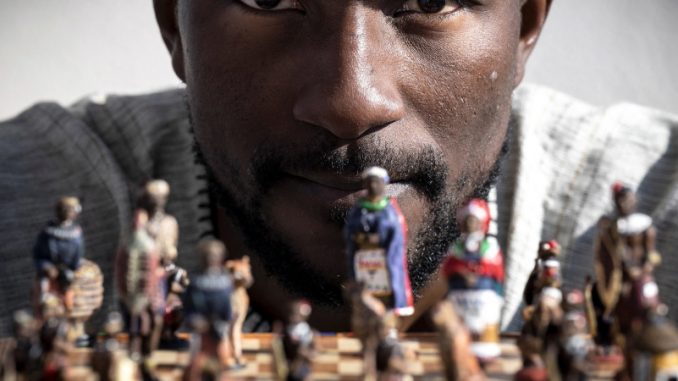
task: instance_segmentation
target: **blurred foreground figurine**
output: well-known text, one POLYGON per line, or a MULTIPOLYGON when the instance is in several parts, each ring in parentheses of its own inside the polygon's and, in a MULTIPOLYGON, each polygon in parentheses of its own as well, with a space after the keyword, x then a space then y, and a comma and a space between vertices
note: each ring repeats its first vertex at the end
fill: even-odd
POLYGON ((89 338, 84 331, 84 324, 101 305, 103 300, 103 276, 99 268, 95 263, 84 259, 85 250, 82 229, 76 221, 81 211, 80 201, 74 197, 64 197, 56 204, 56 220, 49 223, 39 235, 34 248, 34 258, 37 269, 38 283, 38 298, 36 310, 42 319, 48 319, 42 312, 46 312, 49 316, 68 319, 69 326, 67 340, 81 346, 89 345, 89 338))
POLYGON ((161 291, 165 296, 162 336, 160 347, 167 349, 179 349, 188 347, 188 342, 177 337, 176 332, 183 322, 183 308, 181 302, 181 297, 189 283, 188 275, 185 269, 177 266, 176 261, 178 254, 177 245, 179 236, 177 220, 165 211, 170 192, 169 184, 163 180, 151 180, 145 184, 143 192, 138 202, 138 208, 148 214, 148 220, 144 228, 149 237, 153 240, 159 256, 160 264, 164 271, 165 280, 161 285, 161 291))
POLYGON ((563 314, 561 306, 562 300, 562 293, 560 289, 560 268, 559 263, 555 258, 560 252, 560 247, 556 241, 540 242, 534 269, 529 277, 523 294, 526 305, 522 313, 524 322, 517 343, 522 355, 523 367, 515 376, 515 381, 548 380, 550 375, 559 374, 559 370, 557 364, 559 337, 563 314))
POLYGON ((661 260, 655 249, 655 237, 656 233, 649 216, 635 212, 636 200, 634 192, 619 183, 615 183, 612 188, 615 210, 614 214, 600 218, 598 225, 598 232, 594 246, 595 283, 586 288, 587 304, 591 318, 591 331, 598 348, 597 362, 621 366, 622 357, 620 345, 624 344, 624 334, 628 333, 635 321, 641 321, 648 306, 643 306, 640 299, 647 303, 657 304, 659 299, 653 301, 642 295, 645 285, 656 288, 652 276, 653 269, 661 260))
POLYGON ((122 311, 126 321, 126 329, 129 335, 130 351, 132 358, 138 361, 141 360, 141 355, 147 356, 157 348, 161 333, 164 301, 162 286, 164 272, 160 264, 160 258, 154 241, 148 234, 145 228, 148 221, 148 214, 143 210, 137 210, 135 214, 134 227, 131 238, 125 247, 120 250, 116 259, 116 282, 122 311))
POLYGON ((5 364, 5 376, 12 380, 12 374, 18 380, 32 381, 42 379, 42 350, 39 340, 39 322, 27 311, 21 310, 14 313, 13 328, 14 332, 15 346, 13 353, 13 364, 5 364), (7 366, 11 366, 11 371, 7 366))
POLYGON ((558 358, 558 363, 561 375, 563 380, 585 380, 587 369, 592 368, 590 355, 594 349, 594 345, 589 334, 588 322, 585 311, 585 305, 584 294, 579 290, 574 290, 567 293, 563 305, 564 314, 560 332, 558 358))
POLYGON ((118 313, 114 312, 109 314, 103 328, 103 336, 96 345, 91 356, 91 366, 93 370, 98 376, 99 381, 136 380, 139 379, 138 368, 134 362, 127 357, 123 347, 118 339, 118 335, 122 332, 124 323, 122 316, 118 313))
POLYGON ((75 275, 75 271, 79 269, 85 250, 82 229, 76 221, 81 211, 80 201, 74 197, 64 197, 59 200, 56 206, 56 220, 50 221, 37 238, 33 251, 39 285, 40 302, 44 301, 50 293, 56 295, 63 300, 63 304, 66 310, 70 310, 73 306, 73 292, 71 288, 75 275))
POLYGON ((626 360, 631 363, 628 378, 635 381, 678 380, 678 331, 674 323, 665 316, 668 308, 664 305, 660 305, 649 310, 643 320, 642 325, 634 334, 629 345, 630 357, 626 360))
POLYGON ((312 311, 311 306, 307 301, 295 301, 292 305, 287 324, 282 335, 282 345, 287 366, 286 367, 287 373, 285 379, 289 381, 302 381, 311 379, 312 361, 316 354, 316 332, 312 329, 308 323, 308 319, 312 311))
POLYGON ((439 353, 444 367, 445 377, 447 381, 481 381, 486 379, 484 374, 476 357, 471 348, 472 341, 470 333, 461 320, 456 312, 454 307, 450 301, 445 300, 440 302, 433 312, 433 321, 438 334, 439 353))
POLYGON ((360 341, 363 358, 363 379, 371 381, 376 380, 399 380, 404 378, 408 373, 406 352, 399 342, 397 332, 397 318, 392 310, 387 310, 383 303, 369 292, 362 283, 351 283, 347 289, 347 297, 350 301, 352 310, 351 323, 353 332, 360 341))
POLYGON ((242 329, 249 307, 249 298, 247 290, 252 285, 254 281, 251 270, 250 260, 247 255, 240 259, 234 259, 226 261, 226 270, 230 273, 233 284, 233 290, 231 300, 232 319, 229 325, 229 341, 232 347, 232 354, 234 361, 234 367, 239 368, 244 366, 244 362, 242 358, 242 329))
POLYGON ((349 278, 364 285, 367 290, 382 301, 388 309, 392 309, 397 316, 408 316, 414 313, 413 299, 407 265, 407 225, 395 199, 385 196, 385 187, 390 182, 386 169, 372 166, 363 172, 362 177, 367 193, 365 197, 360 198, 348 214, 344 234, 349 262, 349 278))
POLYGON ((549 287, 554 288, 560 288, 561 283, 560 268, 560 264, 556 258, 560 255, 561 249, 557 241, 552 240, 540 242, 537 257, 535 261, 535 265, 529 277, 524 290, 523 297, 525 304, 528 306, 532 305, 536 297, 540 294, 542 290, 549 287))
POLYGON ((501 310, 503 303, 503 284, 504 278, 503 255, 496 238, 487 235, 491 218, 488 205, 484 200, 473 199, 459 209, 457 219, 462 235, 449 249, 448 257, 443 265, 443 274, 448 281, 449 289, 448 297, 470 331, 477 339, 472 345, 473 351, 481 361, 492 360, 500 355, 499 338, 499 327, 501 310))
POLYGON ((225 271, 224 264, 226 249, 222 242, 215 240, 205 240, 198 245, 198 254, 202 262, 202 272, 193 276, 190 284, 184 296, 184 306, 188 323, 194 333, 192 341, 196 346, 194 355, 188 368, 186 379, 191 380, 218 379, 222 371, 227 366, 230 355, 230 347, 228 341, 229 323, 232 317, 231 304, 232 282, 229 274, 225 271))

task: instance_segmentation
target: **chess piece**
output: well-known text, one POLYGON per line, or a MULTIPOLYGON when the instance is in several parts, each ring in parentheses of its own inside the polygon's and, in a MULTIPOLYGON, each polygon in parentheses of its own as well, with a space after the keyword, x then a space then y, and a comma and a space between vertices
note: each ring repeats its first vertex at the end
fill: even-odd
POLYGON ((653 284, 652 273, 655 267, 661 260, 655 248, 656 231, 652 225, 652 220, 649 216, 636 212, 636 197, 634 191, 619 183, 615 183, 612 188, 615 212, 600 219, 598 225, 598 232, 594 246, 595 259, 594 264, 596 279, 587 292, 590 315, 594 317, 591 326, 591 330, 598 349, 600 363, 621 363, 622 351, 628 356, 628 351, 621 347, 627 339, 623 336, 635 322, 641 320, 645 309, 637 303, 645 284, 653 284))
POLYGON ((135 361, 140 361, 142 356, 147 356, 157 348, 162 327, 162 319, 164 311, 164 294, 162 288, 164 274, 155 242, 148 234, 145 228, 148 221, 148 214, 143 210, 135 211, 134 228, 130 241, 118 253, 116 260, 116 281, 121 308, 126 324, 126 329, 129 335, 130 354, 135 361))
POLYGON ((386 308, 383 303, 364 287, 364 283, 348 283, 347 290, 347 298, 350 302, 352 311, 351 318, 351 324, 354 335, 360 340, 363 359, 363 371, 365 380, 376 380, 377 376, 376 357, 380 338, 379 334, 382 329, 383 317, 386 313, 386 308))
POLYGON ((37 272, 38 286, 38 304, 42 303, 49 298, 49 294, 55 295, 62 300, 65 312, 73 308, 73 291, 71 287, 74 277, 75 271, 79 269, 85 250, 83 235, 81 227, 76 221, 81 211, 80 201, 74 197, 63 197, 58 201, 55 209, 56 219, 49 222, 45 228, 39 234, 33 249, 33 255, 37 272))
POLYGON ((557 258, 560 254, 561 250, 560 246, 556 240, 540 242, 537 256, 534 267, 529 277, 524 290, 523 298, 526 305, 532 305, 535 298, 541 291, 544 287, 551 287, 560 288, 561 281, 560 272, 560 265, 557 258))
POLYGON ((177 336, 176 332, 183 323, 183 307, 181 303, 181 297, 189 282, 187 271, 176 264, 178 253, 177 246, 179 233, 177 220, 165 210, 170 192, 169 184, 163 180, 151 180, 144 185, 143 192, 138 201, 138 208, 148 214, 148 221, 143 228, 154 243, 155 248, 159 256, 160 264, 165 273, 165 280, 161 285, 161 289, 165 296, 161 339, 158 347, 165 349, 188 349, 188 342, 177 336))
POLYGON ((385 188, 389 181, 388 174, 384 168, 372 167, 363 172, 362 177, 367 194, 360 198, 348 214, 344 231, 344 235, 349 263, 349 278, 363 284, 367 290, 377 297, 398 316, 408 316, 414 312, 412 291, 407 266, 407 226, 403 215, 395 199, 385 196, 385 188))
POLYGON ((168 265, 174 262, 178 254, 177 250, 178 234, 178 224, 175 218, 166 212, 165 208, 169 198, 170 190, 169 184, 163 180, 151 180, 145 184, 143 192, 138 202, 138 208, 144 210, 148 215, 148 221, 145 226, 148 235, 154 240, 161 259, 168 265))
POLYGON ((645 381, 654 380, 671 380, 678 379, 678 330, 673 322, 666 317, 667 309, 665 305, 659 305, 648 310, 641 325, 634 334, 630 341, 628 352, 632 355, 627 359, 631 364, 629 378, 633 380, 645 381))
POLYGON ((407 364, 414 356, 407 356, 409 354, 401 344, 398 338, 397 329, 397 318, 391 310, 382 316, 380 330, 378 331, 379 339, 377 345, 375 357, 376 361, 377 381, 397 381, 404 380, 409 373, 407 364))
POLYGON ((195 353, 187 370, 187 380, 200 380, 204 377, 211 377, 217 379, 229 361, 230 355, 230 345, 228 341, 229 323, 232 319, 231 298, 233 287, 231 278, 224 268, 226 249, 222 242, 215 240, 204 240, 198 246, 198 254, 202 261, 202 271, 192 276, 192 280, 184 295, 184 305, 187 321, 194 334, 192 341, 196 344, 195 353))
POLYGON ((5 377, 12 379, 29 381, 40 380, 42 377, 42 348, 41 348, 38 335, 39 331, 39 321, 31 315, 28 311, 21 310, 14 313, 13 320, 13 325, 15 344, 13 351, 13 364, 8 364, 11 369, 5 368, 5 377))
POLYGON ((246 256, 240 259, 234 259, 226 261, 226 270, 230 273, 233 283, 233 290, 231 298, 232 319, 230 323, 229 338, 232 348, 232 353, 235 367, 240 368, 244 366, 244 362, 242 358, 242 329, 249 307, 249 297, 246 290, 253 284, 254 280, 252 276, 250 261, 249 257, 246 256))
POLYGON ((63 318, 50 318, 43 322, 39 335, 42 354, 42 373, 41 380, 60 380, 64 379, 64 375, 66 363, 66 355, 71 348, 70 344, 67 340, 67 336, 69 327, 63 318))
POLYGON ((560 247, 556 241, 546 241, 540 243, 534 269, 530 275, 523 294, 526 305, 523 311, 523 326, 517 343, 522 355, 523 367, 513 378, 518 381, 539 380, 550 380, 549 374, 558 374, 557 361, 559 331, 562 321, 563 312, 561 307, 562 295, 560 288, 560 266, 556 258, 560 253, 560 247))
POLYGON ((288 321, 283 333, 282 344, 287 364, 287 381, 305 381, 311 379, 311 367, 313 359, 316 354, 316 339, 317 333, 312 329, 308 323, 308 319, 312 311, 311 306, 307 301, 297 301, 292 304, 288 321))
POLYGON ((178 330, 184 322, 184 311, 182 302, 182 298, 190 282, 188 272, 184 269, 176 265, 173 261, 169 261, 165 258, 160 261, 165 273, 165 285, 166 295, 164 305, 162 336, 159 347, 163 349, 172 349, 177 350, 188 349, 189 344, 187 340, 180 338, 177 334, 178 330))
POLYGON ((448 300, 442 300, 435 308, 433 312, 433 321, 437 332, 439 351, 444 368, 446 381, 480 381, 485 380, 485 376, 475 355, 471 348, 472 339, 470 333, 461 320, 452 303, 448 300))
POLYGON ((100 381, 131 380, 139 379, 140 375, 136 365, 126 354, 123 347, 118 338, 124 327, 123 317, 118 313, 114 312, 109 314, 103 328, 103 334, 99 341, 95 346, 91 358, 91 366, 93 370, 98 376, 100 381))
POLYGON ((526 307, 523 311, 524 323, 517 343, 522 355, 523 367, 516 375, 514 379, 518 381, 541 380, 546 381, 552 379, 549 374, 558 374, 557 363, 557 352, 559 340, 559 332, 563 316, 563 312, 561 308, 562 296, 560 289, 553 287, 545 287, 538 293, 533 305, 526 307))
POLYGON ((442 266, 443 275, 448 281, 449 291, 447 296, 473 335, 477 337, 472 346, 473 351, 481 361, 491 361, 500 355, 499 338, 499 327, 501 310, 503 303, 503 284, 504 278, 503 255, 496 238, 488 235, 490 216, 489 207, 484 200, 472 199, 458 210, 457 220, 462 234, 460 238, 450 246, 447 257, 442 266))
POLYGON ((594 348, 594 344, 589 334, 588 321, 585 311, 584 298, 584 294, 579 289, 568 292, 565 298, 563 304, 564 315, 560 331, 558 354, 558 361, 560 373, 565 381, 586 380, 586 369, 590 367, 589 360, 592 352, 594 348))

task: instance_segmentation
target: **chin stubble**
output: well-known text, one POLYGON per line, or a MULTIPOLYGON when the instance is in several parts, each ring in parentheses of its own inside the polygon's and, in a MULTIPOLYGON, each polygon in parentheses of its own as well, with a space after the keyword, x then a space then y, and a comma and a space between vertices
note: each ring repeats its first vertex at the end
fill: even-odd
MULTIPOLYGON (((486 198, 500 171, 501 163, 509 148, 507 137, 491 171, 483 175, 464 174, 451 185, 447 183, 447 166, 441 153, 428 146, 409 152, 389 150, 385 143, 375 140, 369 145, 363 145, 341 153, 332 150, 329 143, 321 142, 305 152, 289 154, 295 150, 262 144, 256 151, 246 174, 254 183, 255 191, 243 192, 242 185, 217 181, 217 167, 222 178, 242 179, 243 174, 234 161, 228 160, 228 153, 224 151, 217 163, 209 163, 197 142, 195 146, 196 160, 204 165, 207 173, 211 197, 218 202, 235 222, 252 254, 258 256, 266 272, 273 277, 293 295, 311 300, 312 304, 339 308, 343 305, 343 290, 336 280, 325 277, 280 237, 267 221, 260 201, 282 176, 284 168, 322 169, 345 173, 357 173, 370 165, 379 165, 394 171, 404 171, 410 174, 408 180, 420 194, 424 196, 429 207, 418 232, 410 232, 410 244, 408 256, 409 272, 414 293, 417 297, 438 268, 450 245, 459 235, 455 217, 457 207, 471 197, 486 198)), ((328 218, 339 226, 344 223, 348 210, 333 208, 328 211, 328 218)))

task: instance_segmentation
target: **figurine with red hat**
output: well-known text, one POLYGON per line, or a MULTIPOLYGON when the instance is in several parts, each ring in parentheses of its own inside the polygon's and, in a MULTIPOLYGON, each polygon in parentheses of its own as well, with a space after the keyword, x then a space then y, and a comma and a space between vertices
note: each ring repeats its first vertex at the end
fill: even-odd
POLYGON ((537 257, 535 260, 535 265, 529 277, 523 294, 523 298, 526 305, 532 305, 534 301, 545 287, 559 288, 561 283, 560 268, 560 264, 557 258, 561 252, 561 248, 557 241, 551 240, 540 242, 537 257))
POLYGON ((503 303, 503 292, 504 270, 502 251, 495 237, 488 235, 489 226, 491 219, 490 211, 487 202, 481 199, 472 199, 458 210, 457 220, 462 234, 460 238, 450 246, 447 257, 442 268, 443 274, 448 281, 449 290, 448 297, 473 335, 477 339, 472 346, 473 351, 480 360, 492 360, 500 355, 499 340, 499 327, 501 310, 503 303))

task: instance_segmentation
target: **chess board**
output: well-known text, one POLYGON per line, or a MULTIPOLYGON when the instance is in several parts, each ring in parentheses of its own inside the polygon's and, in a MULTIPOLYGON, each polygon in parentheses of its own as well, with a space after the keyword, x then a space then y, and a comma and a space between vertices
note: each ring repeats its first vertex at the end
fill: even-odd
MULTIPOLYGON (((363 380, 363 367, 359 341, 347 334, 322 335, 318 341, 318 353, 313 365, 313 380, 363 380)), ((270 334, 244 334, 243 352, 246 365, 243 369, 229 371, 222 380, 274 380, 274 364, 271 346, 274 337, 270 334)), ((410 354, 412 360, 408 363, 411 380, 444 380, 442 364, 439 357, 435 334, 405 334, 400 341, 410 354)), ((176 381, 180 380, 190 359, 190 354, 187 350, 183 352, 160 350, 153 353, 151 361, 155 366, 155 374, 160 381, 176 381)), ((512 338, 503 338, 501 357, 492 363, 488 364, 485 369, 488 380, 512 380, 514 375, 521 367, 520 354, 512 338)), ((68 356, 70 365, 67 370, 68 380, 77 381, 89 381, 95 378, 88 366, 90 353, 90 349, 74 349, 68 356)), ((0 358, 7 353, 10 341, 0 341, 0 358)), ((602 380, 607 378, 593 377, 602 380)))
MULTIPOLYGON (((343 333, 319 336, 318 343, 318 353, 313 365, 313 380, 363 380, 363 367, 359 340, 343 333)), ((243 353, 246 366, 242 369, 230 371, 224 378, 230 380, 274 380, 274 367, 271 346, 273 339, 272 334, 245 334, 243 340, 243 353)), ((410 334, 402 337, 402 344, 412 357, 408 365, 412 380, 444 380, 442 373, 442 364, 439 357, 435 334, 410 334)), ((190 358, 190 354, 186 352, 166 351, 160 350, 153 353, 152 363, 156 364, 155 374, 160 380, 167 381, 179 380, 190 358)), ((511 380, 514 374, 521 366, 519 350, 507 339, 502 345, 502 357, 486 368, 489 380, 511 380)), ((74 365, 70 372, 73 378, 87 379, 88 350, 80 349, 75 351, 69 357, 74 365)))

